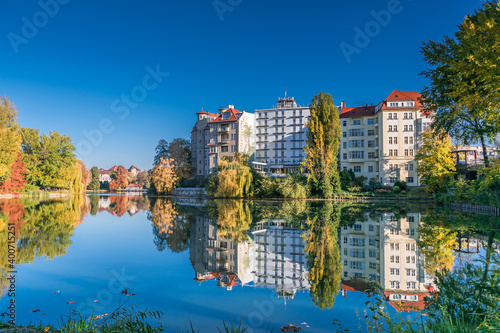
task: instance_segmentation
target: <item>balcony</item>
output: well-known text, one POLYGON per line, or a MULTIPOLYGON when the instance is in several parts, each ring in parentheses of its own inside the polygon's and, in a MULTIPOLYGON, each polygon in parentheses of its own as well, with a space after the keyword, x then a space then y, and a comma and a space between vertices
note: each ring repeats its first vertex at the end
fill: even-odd
POLYGON ((224 126, 219 128, 218 128, 217 132, 220 133, 227 133, 229 130, 229 126, 224 126))

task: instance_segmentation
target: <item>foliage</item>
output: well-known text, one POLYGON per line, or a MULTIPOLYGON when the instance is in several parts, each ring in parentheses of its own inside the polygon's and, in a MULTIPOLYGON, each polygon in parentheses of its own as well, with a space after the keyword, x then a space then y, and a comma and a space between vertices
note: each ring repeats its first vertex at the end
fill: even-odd
POLYGON ((400 186, 394 186, 393 188, 393 192, 398 193, 402 190, 398 187, 400 186))
POLYGON ((11 103, 8 97, 4 96, 2 99, 0 96, 0 182, 7 180, 10 175, 12 166, 16 161, 20 147, 21 142, 21 138, 19 134, 19 127, 17 124, 17 109, 13 103, 11 103))
POLYGON ((209 215, 211 219, 217 221, 217 232, 219 236, 227 239, 231 239, 236 243, 240 243, 248 239, 248 231, 252 222, 252 216, 250 208, 248 204, 242 200, 215 200, 215 206, 209 207, 209 215))
POLYGON ((369 181, 369 186, 371 187, 372 191, 374 191, 378 189, 381 189, 383 185, 377 178, 371 178, 369 181))
POLYGON ((279 184, 277 189, 280 194, 285 198, 290 199, 304 199, 310 197, 311 190, 310 186, 307 182, 307 178, 298 173, 293 173, 286 176, 279 184))
POLYGON ((38 129, 21 128, 23 159, 27 172, 26 178, 29 183, 44 188, 49 188, 70 189, 75 177, 81 176, 81 171, 76 173, 75 168, 77 161, 74 152, 75 149, 71 140, 68 136, 62 135, 56 132, 52 132, 48 135, 42 134, 41 136, 38 129))
POLYGON ((486 165, 490 163, 486 152, 486 141, 493 140, 500 127, 500 90, 497 85, 500 80, 500 68, 498 64, 498 50, 500 46, 500 1, 485 1, 482 7, 473 14, 467 16, 462 24, 458 25, 458 30, 453 38, 446 36, 442 43, 430 41, 421 48, 425 59, 431 68, 421 73, 427 78, 431 80, 431 85, 423 90, 424 101, 427 106, 426 110, 435 114, 434 128, 452 132, 465 144, 481 142, 486 165))
POLYGON ((92 191, 98 191, 100 190, 99 173, 99 169, 95 166, 91 168, 91 174, 92 178, 90 183, 87 188, 92 191))
POLYGON ((155 166, 151 174, 151 182, 153 183, 157 193, 160 194, 166 194, 170 193, 174 186, 177 182, 178 178, 175 172, 172 159, 161 159, 160 163, 155 166))
POLYGON ((153 222, 153 233, 155 237, 154 242, 158 251, 163 251, 168 246, 173 252, 178 253, 185 251, 189 248, 189 235, 191 221, 179 213, 172 202, 166 198, 156 198, 151 209, 148 213, 148 219, 153 222))
POLYGON ((218 163, 218 171, 216 175, 217 180, 211 178, 209 182, 210 184, 207 188, 208 193, 219 198, 240 198, 248 195, 252 181, 252 177, 251 169, 248 165, 248 157, 242 155, 236 154, 232 159, 224 158, 218 163), (215 188, 215 182, 217 186, 215 188))
POLYGON ((191 173, 191 146, 189 141, 181 138, 174 138, 170 144, 166 140, 162 139, 159 141, 155 151, 154 163, 153 166, 158 165, 161 161, 161 159, 171 159, 177 177, 179 181, 190 177, 191 173))
POLYGON ((394 184, 394 187, 398 186, 401 191, 406 191, 408 187, 406 182, 404 181, 397 180, 394 184))
POLYGON ((9 193, 20 192, 25 188, 26 184, 25 176, 26 172, 22 158, 21 152, 18 152, 17 159, 11 167, 11 171, 9 177, 4 181, 0 183, 0 192, 9 193))
POLYGON ((128 170, 124 167, 120 165, 117 169, 116 171, 111 174, 112 181, 110 182, 109 187, 110 191, 115 191, 122 188, 127 186, 128 184, 128 170))
POLYGON ((307 156, 303 162, 303 166, 308 172, 308 179, 312 184, 316 192, 323 198, 331 198, 335 193, 339 193, 341 189, 340 179, 337 167, 337 157, 341 135, 340 121, 338 111, 334 104, 332 96, 323 92, 315 96, 312 101, 310 115, 307 125, 308 129, 305 151, 307 156))
POLYGON ((349 171, 343 171, 343 170, 339 172, 339 176, 341 184, 341 189, 344 190, 348 190, 348 189, 353 181, 355 180, 355 175, 353 170, 351 169, 347 170, 349 171))
POLYGON ((322 310, 333 307, 335 298, 339 291, 342 268, 338 240, 338 230, 340 223, 341 211, 339 206, 331 202, 324 202, 320 208, 318 214, 314 217, 307 220, 309 228, 307 235, 307 244, 304 250, 306 252, 307 264, 309 271, 308 277, 311 287, 309 292, 314 304, 322 310))
POLYGON ((150 179, 149 172, 147 171, 142 171, 137 174, 137 178, 136 180, 139 185, 143 187, 149 187, 150 183, 150 179))
POLYGON ((429 275, 433 275, 437 272, 449 271, 453 268, 455 259, 454 252, 457 236, 457 232, 452 232, 448 227, 441 226, 429 216, 429 217, 422 217, 422 223, 418 230, 420 237, 417 243, 421 253, 424 255, 425 259, 424 267, 429 275))
POLYGON ((431 130, 427 130, 422 133, 422 144, 418 150, 415 157, 418 164, 418 171, 421 177, 422 183, 426 185, 429 192, 437 192, 445 186, 452 180, 456 170, 454 162, 451 153, 451 138, 443 132, 434 132, 431 130))

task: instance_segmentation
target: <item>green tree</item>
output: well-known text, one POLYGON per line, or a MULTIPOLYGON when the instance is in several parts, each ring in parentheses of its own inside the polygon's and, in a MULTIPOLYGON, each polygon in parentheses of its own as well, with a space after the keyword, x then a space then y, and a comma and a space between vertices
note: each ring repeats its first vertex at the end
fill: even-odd
POLYGON ((153 167, 154 167, 159 164, 160 164, 162 158, 164 159, 168 159, 168 151, 169 145, 167 141, 163 139, 160 139, 155 149, 155 154, 154 158, 153 167))
POLYGON ((8 97, 4 96, 2 99, 0 96, 0 182, 7 180, 10 175, 12 166, 16 161, 17 156, 20 149, 21 139, 19 132, 19 127, 17 124, 17 110, 14 104, 10 102, 8 97))
POLYGON ((341 187, 337 165, 337 157, 341 135, 340 121, 338 111, 334 104, 332 96, 321 92, 319 95, 315 96, 310 107, 311 113, 307 124, 308 130, 305 150, 307 157, 303 160, 303 165, 308 172, 308 178, 318 193, 325 198, 330 198, 336 193, 340 192, 341 187))
POLYGON ((91 168, 91 172, 92 178, 90 184, 88 185, 88 189, 92 191, 97 191, 100 189, 99 174, 99 169, 95 166, 91 168))
POLYGON ((498 82, 500 82, 500 69, 498 57, 498 51, 500 47, 500 1, 486 1, 482 7, 466 17, 463 23, 459 25, 454 38, 446 36, 442 42, 429 41, 421 48, 425 59, 431 68, 420 73, 431 81, 430 86, 424 88, 423 94, 426 110, 435 114, 434 128, 452 132, 465 144, 481 142, 485 164, 489 166, 489 160, 486 151, 486 142, 493 140, 500 127, 500 91, 498 82))
POLYGON ((190 177, 191 173, 191 146, 189 141, 181 138, 176 138, 170 143, 163 139, 160 140, 155 150, 155 154, 153 166, 158 165, 161 161, 161 159, 171 159, 177 177, 179 182, 190 177))
MULTIPOLYGON (((68 136, 62 135, 57 132, 52 132, 48 135, 42 134, 41 136, 38 129, 34 129, 22 128, 21 130, 23 158, 27 172, 26 179, 31 184, 43 188, 50 188, 71 189, 75 178, 78 174, 75 169, 77 165, 77 160, 74 153, 75 149, 71 140, 68 136)), ((81 181, 82 173, 80 170, 79 175, 81 181)))
POLYGON ((422 144, 418 150, 415 158, 418 164, 418 171, 421 177, 422 183, 426 185, 429 192, 436 192, 454 178, 453 177, 456 171, 455 165, 451 153, 451 138, 443 132, 437 134, 431 130, 427 130, 422 133, 422 144))

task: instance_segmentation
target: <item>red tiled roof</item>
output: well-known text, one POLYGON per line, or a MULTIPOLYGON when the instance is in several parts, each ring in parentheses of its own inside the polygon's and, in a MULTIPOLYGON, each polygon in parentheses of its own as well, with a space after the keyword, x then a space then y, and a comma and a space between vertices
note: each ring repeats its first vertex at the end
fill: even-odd
POLYGON ((425 307, 425 297, 429 295, 428 293, 421 293, 399 292, 383 292, 390 305, 394 307, 397 312, 406 312, 423 310, 425 307), (393 294, 410 295, 416 295, 419 299, 416 301, 395 300, 389 301, 389 297, 393 294))
POLYGON ((129 171, 131 171, 135 169, 135 170, 139 172, 142 171, 133 165, 129 168, 128 172, 129 171))
POLYGON ((197 113, 196 114, 196 115, 205 114, 212 117, 217 117, 218 115, 219 114, 209 113, 203 110, 197 113))
POLYGON ((131 184, 127 185, 127 188, 132 187, 142 187, 138 184, 131 184))
POLYGON ((421 96, 422 95, 418 92, 414 91, 403 91, 395 90, 382 102, 384 103, 384 107, 383 108, 399 109, 418 108, 422 108, 423 106, 420 100, 421 96), (413 107, 389 107, 387 103, 392 101, 415 101, 415 106, 413 107))
POLYGON ((210 123, 229 122, 236 122, 238 119, 237 114, 240 114, 241 112, 235 109, 231 108, 221 113, 223 114, 218 115, 216 119, 210 122, 210 123), (222 115, 227 112, 230 112, 231 114, 230 118, 228 120, 224 120, 222 119, 222 115))
POLYGON ((116 171, 118 168, 118 166, 114 165, 113 167, 107 170, 108 171, 116 171))
POLYGON ((375 111, 375 106, 361 106, 359 107, 350 107, 342 108, 341 111, 340 118, 361 117, 374 115, 375 111))

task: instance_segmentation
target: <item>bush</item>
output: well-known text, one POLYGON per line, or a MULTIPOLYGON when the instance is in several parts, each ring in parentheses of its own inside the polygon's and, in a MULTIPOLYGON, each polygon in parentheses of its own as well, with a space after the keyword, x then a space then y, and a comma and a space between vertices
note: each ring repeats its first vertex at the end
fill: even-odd
POLYGON ((415 187, 417 188, 413 188, 408 191, 408 197, 415 198, 430 198, 430 197, 425 187, 415 187))
POLYGON ((394 194, 395 193, 399 193, 401 190, 399 186, 394 186, 393 189, 394 194))
POLYGON ((399 180, 395 182, 394 187, 398 187, 401 191, 405 191, 407 188, 408 187, 406 182, 402 181, 399 181, 399 180))
POLYGON ((285 198, 301 199, 310 197, 311 189, 307 182, 307 178, 299 174, 295 173, 289 175, 280 182, 277 189, 280 194, 285 198))

